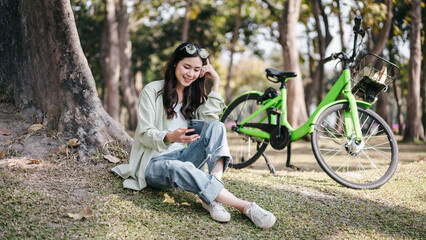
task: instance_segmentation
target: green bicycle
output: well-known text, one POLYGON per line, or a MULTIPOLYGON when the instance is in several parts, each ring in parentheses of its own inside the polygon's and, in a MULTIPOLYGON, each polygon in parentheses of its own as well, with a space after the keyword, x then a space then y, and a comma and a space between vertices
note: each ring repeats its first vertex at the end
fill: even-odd
POLYGON ((396 170, 398 159, 398 152, 397 143, 391 129, 379 115, 370 109, 379 93, 386 90, 389 85, 396 77, 399 72, 398 66, 374 54, 366 54, 362 57, 358 57, 357 46, 357 37, 365 37, 365 30, 361 28, 361 17, 355 17, 354 34, 354 44, 351 58, 343 52, 335 53, 322 61, 339 60, 343 62, 343 69, 342 74, 310 117, 301 127, 293 129, 287 120, 287 93, 286 82, 297 75, 293 72, 283 72, 268 68, 266 72, 266 78, 275 83, 280 83, 279 91, 273 88, 267 88, 265 92, 253 91, 247 92, 234 99, 224 111, 221 118, 227 129, 229 147, 233 158, 230 166, 236 168, 244 168, 255 162, 260 156, 264 157, 271 172, 276 172, 264 152, 269 144, 275 149, 281 150, 287 147, 287 159, 286 166, 300 170, 290 163, 291 153, 291 143, 298 140, 306 135, 311 133, 311 143, 313 152, 318 163, 325 172, 334 180, 347 187, 357 189, 372 189, 380 187, 390 179, 396 170))

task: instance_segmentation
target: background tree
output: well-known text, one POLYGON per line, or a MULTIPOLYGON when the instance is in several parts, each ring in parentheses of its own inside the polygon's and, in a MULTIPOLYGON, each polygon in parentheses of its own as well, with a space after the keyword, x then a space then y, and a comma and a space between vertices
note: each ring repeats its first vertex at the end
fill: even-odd
POLYGON ((181 35, 181 42, 187 42, 188 40, 189 25, 190 17, 191 4, 191 0, 186 0, 185 3, 185 13, 184 15, 182 28, 181 35))
POLYGON ((421 0, 413 0, 412 3, 411 19, 410 36, 410 56, 409 67, 410 65, 409 74, 408 90, 407 101, 407 112, 406 129, 404 133, 404 141, 420 140, 424 140, 424 131, 420 116, 420 93, 421 85, 420 81, 421 65, 421 41, 420 37, 421 27, 421 0))
POLYGON ((127 125, 127 129, 135 130, 137 125, 137 108, 138 94, 136 90, 135 85, 134 78, 132 72, 132 44, 130 38, 129 17, 127 11, 128 11, 127 4, 127 0, 119 0, 118 28, 119 37, 120 59, 120 75, 122 86, 124 104, 126 107, 128 115, 127 125))
POLYGON ((103 109, 97 93, 94 80, 85 57, 81 48, 72 10, 69 1, 40 0, 19 2, 12 0, 1 0, 0 5, 6 9, 6 17, 0 18, 0 27, 3 33, 1 44, 2 54, 0 61, 1 68, 0 75, 0 86, 10 86, 7 93, 12 97, 14 106, 34 106, 41 111, 43 116, 42 123, 53 130, 57 130, 59 136, 65 139, 78 138, 83 143, 80 147, 80 157, 97 147, 100 147, 109 140, 118 140, 130 146, 131 139, 109 115, 103 109))
POLYGON ((294 127, 301 126, 308 118, 305 105, 304 93, 299 62, 299 57, 297 43, 296 29, 299 17, 301 0, 290 0, 285 2, 281 12, 267 0, 262 0, 267 6, 271 13, 278 23, 278 33, 279 31, 278 41, 282 48, 282 51, 284 63, 284 70, 295 72, 297 73, 297 77, 293 78, 287 83, 288 95, 288 102, 287 106, 288 112, 288 121, 294 127))
MULTIPOLYGON (((312 104, 318 105, 322 100, 324 96, 325 92, 325 84, 324 65, 321 60, 325 58, 325 53, 327 48, 331 42, 333 38, 330 33, 328 17, 324 10, 324 6, 322 5, 322 1, 318 0, 311 0, 309 5, 314 19, 314 28, 316 33, 316 37, 312 44, 314 47, 308 50, 309 61, 310 81, 305 88, 305 101, 307 112, 312 104), (317 53, 318 57, 317 56, 315 60, 314 54, 317 53)), ((309 45, 312 40, 308 36, 309 45)), ((308 31, 307 35, 309 35, 310 29, 308 26, 308 31)), ((306 22, 306 25, 310 24, 306 22)))
POLYGON ((234 29, 232 35, 230 46, 230 58, 229 62, 227 78, 226 77, 225 94, 225 101, 227 104, 232 100, 231 91, 232 91, 231 86, 232 74, 234 55, 237 41, 239 37, 239 32, 241 25, 242 18, 241 15, 242 6, 243 2, 242 0, 238 0, 238 3, 236 17, 234 29))
POLYGON ((116 15, 116 6, 114 0, 105 0, 105 26, 104 30, 105 30, 104 36, 106 36, 106 41, 103 41, 106 52, 105 58, 104 71, 105 90, 104 97, 104 107, 108 113, 112 118, 118 122, 119 118, 120 106, 119 99, 119 89, 120 67, 120 51, 118 29, 118 23, 116 15))

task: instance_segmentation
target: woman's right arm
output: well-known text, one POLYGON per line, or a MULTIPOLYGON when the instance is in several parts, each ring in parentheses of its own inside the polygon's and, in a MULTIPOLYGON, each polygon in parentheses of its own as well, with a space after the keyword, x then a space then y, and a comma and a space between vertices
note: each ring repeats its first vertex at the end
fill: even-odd
MULTIPOLYGON (((142 91, 139 98, 138 109, 138 121, 140 129, 140 138, 141 144, 146 147, 154 149, 157 151, 163 151, 167 149, 167 146, 164 139, 168 131, 164 130, 158 130, 158 129, 155 123, 158 122, 163 121, 163 119, 155 119, 157 109, 155 104, 156 98, 156 92, 154 88, 151 88, 147 85, 142 91)), ((162 109, 162 107, 159 108, 162 109)))

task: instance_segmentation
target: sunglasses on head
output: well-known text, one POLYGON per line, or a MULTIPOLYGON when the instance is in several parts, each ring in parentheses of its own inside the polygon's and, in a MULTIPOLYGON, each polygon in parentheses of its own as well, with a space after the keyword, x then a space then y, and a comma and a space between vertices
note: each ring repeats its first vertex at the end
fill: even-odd
POLYGON ((192 55, 193 54, 198 50, 198 52, 199 56, 203 59, 206 59, 209 55, 208 51, 207 50, 203 48, 199 48, 192 44, 188 44, 180 49, 180 50, 185 49, 187 53, 192 55))

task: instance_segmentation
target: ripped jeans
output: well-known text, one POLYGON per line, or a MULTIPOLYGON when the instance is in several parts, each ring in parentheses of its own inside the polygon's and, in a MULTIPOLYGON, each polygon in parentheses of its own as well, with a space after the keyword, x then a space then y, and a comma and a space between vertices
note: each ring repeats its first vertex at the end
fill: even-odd
POLYGON ((207 204, 211 204, 218 195, 224 186, 223 182, 215 177, 213 174, 209 174, 202 170, 200 169, 207 163, 209 173, 211 172, 219 159, 223 157, 224 161, 224 167, 223 171, 225 171, 231 159, 226 137, 226 130, 224 124, 218 121, 214 121, 208 124, 203 129, 198 140, 189 144, 185 149, 178 150, 162 155, 155 157, 149 162, 145 172, 145 177, 148 185, 154 188, 161 189, 174 188, 178 187, 185 191, 196 194, 207 204))

